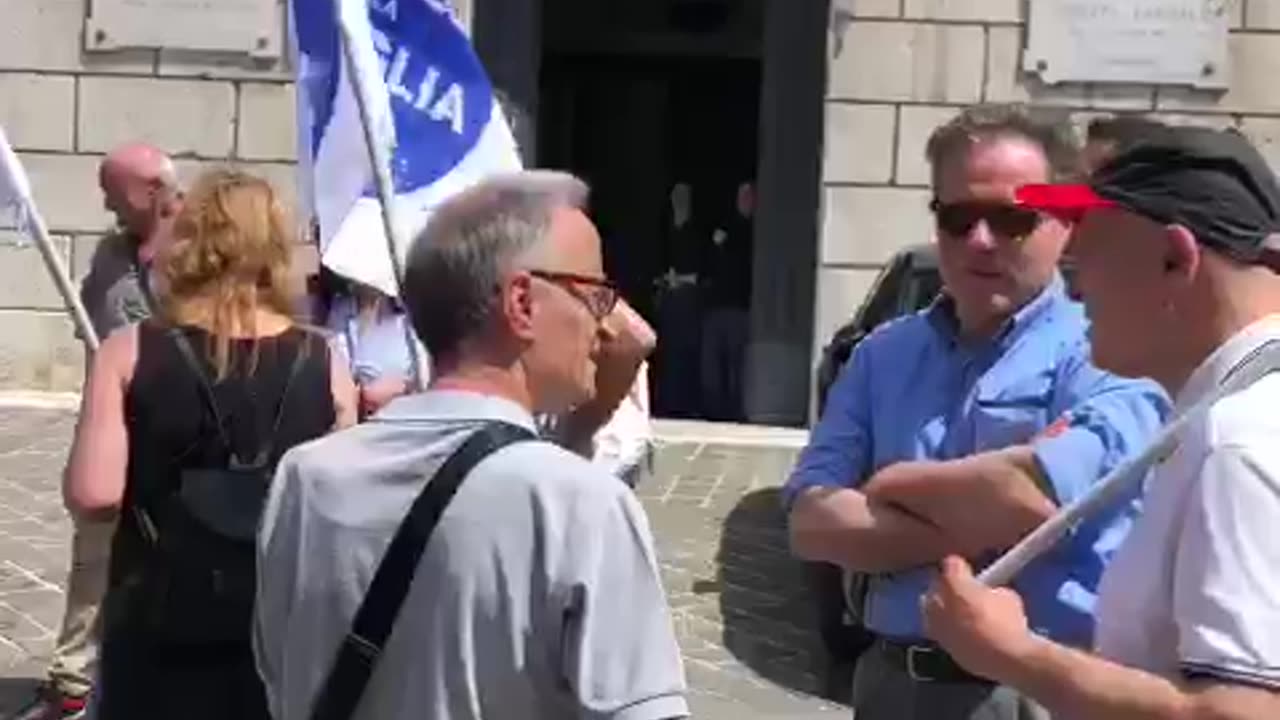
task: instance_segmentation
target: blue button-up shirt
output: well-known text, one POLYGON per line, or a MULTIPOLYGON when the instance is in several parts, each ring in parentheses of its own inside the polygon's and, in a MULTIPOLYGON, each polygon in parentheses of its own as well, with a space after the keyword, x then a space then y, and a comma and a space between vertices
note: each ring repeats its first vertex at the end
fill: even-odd
MULTIPOLYGON (((975 342, 960 338, 950 301, 943 299, 924 311, 883 325, 859 343, 830 392, 827 407, 783 492, 788 505, 800 491, 813 487, 860 487, 877 470, 904 460, 947 460, 1012 445, 1030 443, 1059 503, 1066 504, 1083 494, 1123 458, 1142 449, 1158 429, 1170 407, 1164 392, 1151 381, 1121 379, 1091 365, 1083 309, 1067 297, 1059 279, 1021 309, 993 340, 975 342)), ((1138 490, 1112 510, 1079 526, 1053 550, 1027 567, 1013 584, 1024 599, 1032 628, 1059 641, 1083 647, 1091 643, 1096 588, 1103 569, 1126 534, 1139 508, 1138 490)), ((932 566, 874 577, 864 610, 866 626, 880 635, 905 640, 923 637, 919 601, 935 575, 932 566)))

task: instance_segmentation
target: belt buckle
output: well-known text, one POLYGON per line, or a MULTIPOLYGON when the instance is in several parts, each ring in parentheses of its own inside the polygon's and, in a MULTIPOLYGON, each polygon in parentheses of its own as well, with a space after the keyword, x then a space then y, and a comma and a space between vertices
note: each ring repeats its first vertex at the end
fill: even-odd
POLYGON ((906 659, 907 671, 908 675, 913 681, 929 683, 936 682, 937 678, 917 671, 916 662, 918 656, 927 655, 935 652, 934 648, 913 645, 907 648, 906 659))

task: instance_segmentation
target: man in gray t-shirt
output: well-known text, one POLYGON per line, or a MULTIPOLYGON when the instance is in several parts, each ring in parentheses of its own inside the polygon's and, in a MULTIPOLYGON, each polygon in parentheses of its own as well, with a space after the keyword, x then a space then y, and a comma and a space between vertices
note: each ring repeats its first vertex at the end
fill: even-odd
MULTIPOLYGON (((167 237, 181 199, 172 162, 162 151, 146 144, 132 143, 114 149, 101 163, 99 178, 106 208, 115 215, 118 227, 98 243, 81 286, 81 299, 97 334, 103 339, 117 329, 149 317, 152 311, 147 287, 147 267, 167 237)), ((106 587, 113 522, 78 522, 74 528, 65 613, 55 646, 48 681, 33 702, 12 720, 51 720, 80 716, 91 688, 97 657, 97 614, 106 587)))
MULTIPOLYGON (((408 509, 451 452, 485 423, 502 422, 533 429, 535 413, 558 414, 592 396, 603 321, 619 300, 603 273, 598 233, 582 211, 587 187, 570 175, 530 172, 489 179, 440 206, 407 260, 405 300, 436 371, 430 390, 394 401, 368 423, 293 449, 281 460, 259 532, 259 582, 254 634, 258 663, 275 720, 307 719, 384 553, 408 509)), ((683 668, 645 514, 630 489, 581 456, 546 441, 527 441, 502 448, 477 464, 448 505, 417 566, 411 587, 355 714, 356 720, 659 719, 687 717, 683 668)))
POLYGON ((141 243, 130 231, 119 229, 103 237, 95 248, 88 272, 81 283, 80 296, 96 333, 103 338, 120 328, 147 318, 152 314, 146 283, 146 267, 139 261, 138 250, 141 243))
POLYGON ((100 182, 106 207, 116 218, 117 228, 98 243, 81 287, 81 298, 97 333, 104 338, 116 330, 149 317, 153 310, 148 276, 152 262, 170 235, 173 220, 180 208, 181 198, 174 167, 170 158, 158 149, 146 144, 132 143, 118 148, 107 156, 100 167, 100 182))

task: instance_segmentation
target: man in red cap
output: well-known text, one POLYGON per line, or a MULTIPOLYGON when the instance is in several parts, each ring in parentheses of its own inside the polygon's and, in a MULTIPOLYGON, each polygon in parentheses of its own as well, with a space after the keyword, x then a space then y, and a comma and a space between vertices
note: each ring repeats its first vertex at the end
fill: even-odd
MULTIPOLYGON (((964 560, 950 557, 924 604, 928 633, 970 671, 1008 685, 1038 700, 1057 717, 1096 720, 1280 719, 1280 453, 1280 373, 1272 372, 1247 388, 1213 403, 1208 411, 1191 415, 1174 451, 1158 465, 1147 489, 1142 516, 1104 575, 1099 592, 1095 654, 1072 649, 1029 632, 1020 597, 1008 589, 989 589, 976 581, 964 560)), ((1017 193, 1022 204, 1076 222, 1070 247, 1077 265, 1077 284, 1090 319, 1093 361, 1122 375, 1153 377, 1176 397, 1177 412, 1196 406, 1249 360, 1271 367, 1280 346, 1280 186, 1259 153, 1237 132, 1170 127, 1099 168, 1088 186, 1030 186, 1017 193)))

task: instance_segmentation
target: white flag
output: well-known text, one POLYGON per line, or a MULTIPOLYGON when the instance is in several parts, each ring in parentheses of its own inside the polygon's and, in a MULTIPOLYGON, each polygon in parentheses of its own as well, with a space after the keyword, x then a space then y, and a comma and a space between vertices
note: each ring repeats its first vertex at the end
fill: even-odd
POLYGON ((29 231, 30 214, 32 205, 31 187, 27 175, 16 154, 13 150, 2 127, 0 127, 0 227, 11 227, 19 230, 19 237, 25 239, 29 231))
POLYGON ((65 261, 53 246, 48 230, 35 205, 28 177, 2 128, 0 128, 0 227, 15 227, 19 232, 19 237, 33 239, 51 276, 69 311, 77 329, 77 333, 91 351, 97 349, 99 340, 67 270, 65 261))
MULTIPOLYGON (((448 197, 493 173, 520 169, 517 148, 486 73, 447 0, 352 0, 342 3, 342 22, 351 34, 356 62, 373 65, 370 110, 380 141, 393 143, 391 170, 396 196, 399 237, 411 239, 425 224, 433 208, 448 197)), ((296 56, 301 185, 307 208, 319 223, 321 261, 334 272, 394 295, 398 293, 356 101, 340 44, 338 17, 333 0, 292 0, 290 18, 296 56)), ((402 259, 409 248, 398 247, 402 259)))

